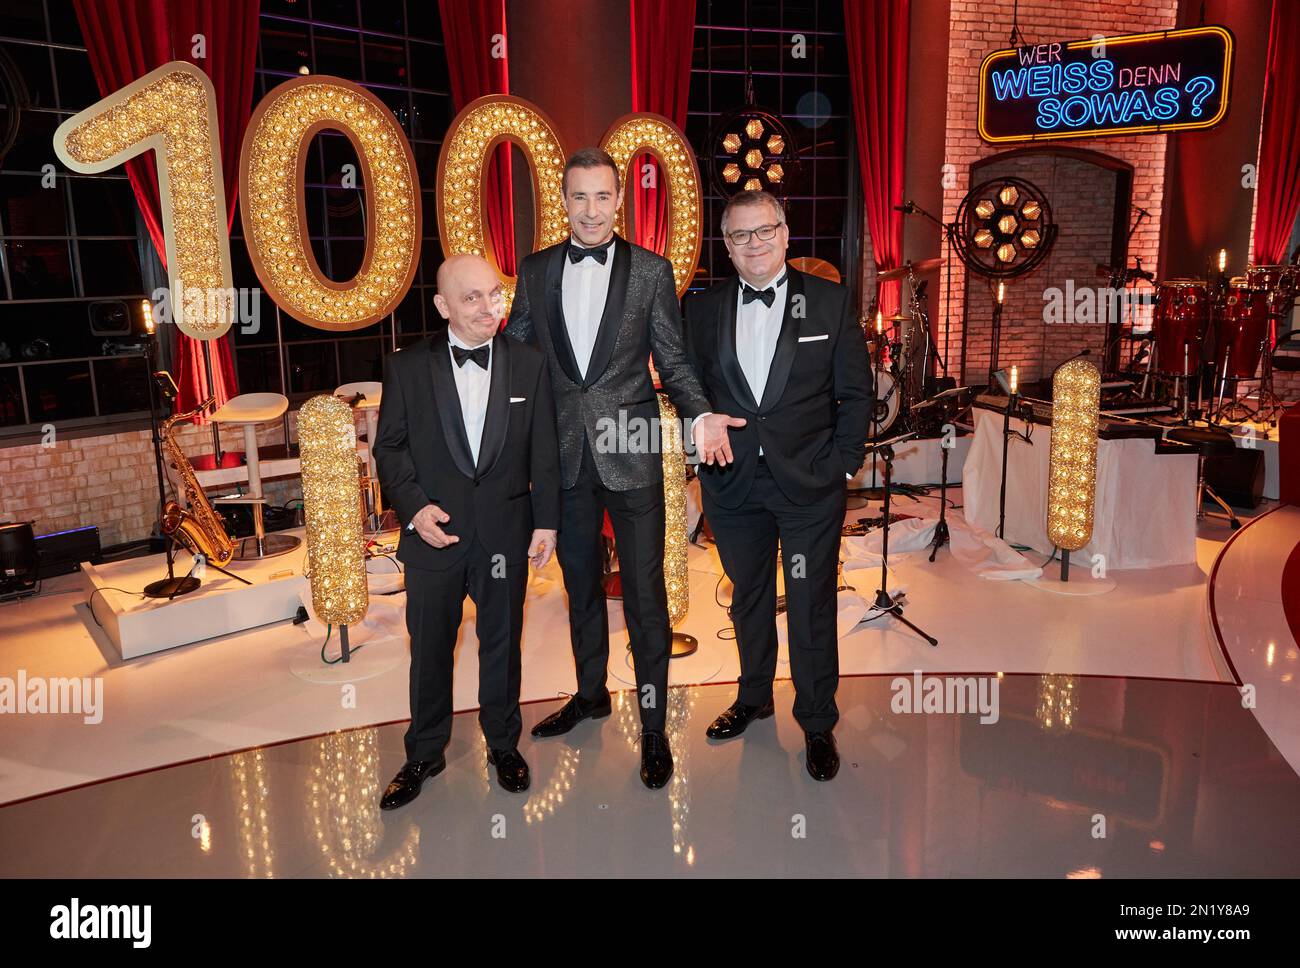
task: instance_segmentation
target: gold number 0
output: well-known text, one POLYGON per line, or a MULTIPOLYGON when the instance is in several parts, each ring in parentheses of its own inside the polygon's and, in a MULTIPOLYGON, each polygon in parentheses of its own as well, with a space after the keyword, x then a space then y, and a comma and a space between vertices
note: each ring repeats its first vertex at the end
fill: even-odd
MULTIPOLYGON (((562 241, 570 232, 562 201, 562 177, 566 154, 550 120, 541 110, 521 99, 504 95, 489 95, 471 102, 453 119, 440 151, 436 183, 439 206, 439 228, 444 255, 477 254, 494 261, 490 239, 484 227, 483 174, 493 149, 504 140, 519 145, 529 163, 535 212, 534 250, 562 241)), ((686 290, 698 262, 701 213, 699 179, 694 156, 683 134, 666 118, 646 113, 627 115, 614 123, 600 142, 624 172, 623 183, 636 184, 640 174, 626 170, 634 157, 643 152, 653 154, 668 177, 670 193, 670 232, 668 252, 679 296, 686 290)), ((510 305, 516 279, 502 273, 497 265, 510 305)), ((624 209, 616 218, 616 229, 621 232, 632 192, 624 192, 624 209)))

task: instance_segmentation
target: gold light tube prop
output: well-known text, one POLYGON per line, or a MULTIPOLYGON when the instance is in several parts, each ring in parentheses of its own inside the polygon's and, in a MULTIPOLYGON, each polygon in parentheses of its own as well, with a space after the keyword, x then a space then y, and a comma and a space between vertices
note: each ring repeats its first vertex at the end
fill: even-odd
POLYGON ((1058 370, 1053 380, 1053 409, 1049 464, 1048 508, 1047 531, 1049 540, 1062 551, 1061 581, 1068 581, 1069 552, 1081 550, 1092 537, 1095 498, 1100 388, 1100 374, 1096 366, 1081 358, 1067 363, 1058 370))
POLYGON ((319 620, 339 626, 344 662, 349 660, 347 626, 363 619, 369 604, 362 523, 360 484, 357 463, 355 428, 351 407, 331 394, 310 398, 299 410, 298 428, 301 457, 301 475, 313 609, 319 620))
MULTIPOLYGON (((675 626, 685 618, 689 607, 689 574, 687 556, 688 534, 687 526, 685 461, 681 427, 677 411, 666 395, 660 391, 657 396, 659 406, 665 509, 664 577, 670 626, 675 626)), ((698 640, 686 633, 673 631, 671 655, 675 658, 693 654, 698 648, 698 640)))

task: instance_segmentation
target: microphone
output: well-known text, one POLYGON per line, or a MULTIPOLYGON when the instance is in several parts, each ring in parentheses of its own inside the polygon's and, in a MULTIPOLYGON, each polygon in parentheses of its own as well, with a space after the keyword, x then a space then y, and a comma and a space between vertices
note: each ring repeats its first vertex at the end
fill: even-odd
POLYGON ((900 206, 898 205, 893 206, 893 210, 902 212, 905 214, 913 214, 915 211, 915 205, 910 199, 900 206))
POLYGON ((1054 368, 1049 379, 1054 378, 1056 374, 1062 367, 1068 363, 1091 354, 1091 348, 1085 348, 1085 349, 1063 361, 1054 368))

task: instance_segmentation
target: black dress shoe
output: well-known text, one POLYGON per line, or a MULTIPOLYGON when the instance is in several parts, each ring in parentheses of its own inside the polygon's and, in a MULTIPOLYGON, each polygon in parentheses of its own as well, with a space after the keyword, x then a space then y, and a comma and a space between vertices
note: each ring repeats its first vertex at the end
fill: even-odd
POLYGON ((561 709, 542 720, 531 729, 532 737, 550 737, 566 733, 583 720, 588 718, 597 719, 609 716, 612 708, 609 695, 607 692, 602 701, 590 703, 574 695, 561 709))
POLYGON ((738 700, 719 715, 707 729, 706 734, 710 739, 728 739, 742 734, 752 720, 770 718, 774 712, 773 701, 769 700, 761 706, 747 705, 738 700))
POLYGON ((662 733, 646 731, 641 736, 641 764, 640 775, 643 782, 648 788, 654 789, 663 788, 673 773, 673 762, 668 742, 662 733))
POLYGON ((489 750, 487 758, 489 764, 495 766, 499 782, 502 788, 510 792, 518 792, 528 789, 530 780, 529 767, 516 748, 505 750, 489 750))
POLYGON ((442 772, 446 765, 445 757, 439 756, 436 760, 424 761, 408 760, 388 786, 380 801, 381 809, 390 810, 403 806, 416 798, 420 792, 424 781, 442 772))
POLYGON ((809 773, 815 780, 828 781, 837 774, 840 762, 833 736, 829 730, 821 732, 809 732, 805 733, 806 749, 806 765, 809 773))

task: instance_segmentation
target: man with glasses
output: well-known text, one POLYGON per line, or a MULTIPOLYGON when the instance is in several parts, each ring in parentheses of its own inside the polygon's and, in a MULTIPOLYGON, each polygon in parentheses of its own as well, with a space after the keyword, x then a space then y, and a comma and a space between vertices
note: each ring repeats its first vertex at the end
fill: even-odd
POLYGON ((769 192, 744 191, 729 199, 721 221, 726 248, 739 276, 688 299, 686 311, 687 350, 713 410, 745 418, 746 424, 729 432, 734 461, 726 465, 704 454, 699 471, 705 509, 724 568, 734 587, 731 615, 736 629, 741 668, 737 699, 706 731, 716 741, 741 735, 751 721, 773 715, 772 685, 777 663, 776 564, 779 541, 785 584, 790 666, 795 689, 794 716, 806 734, 806 768, 817 781, 833 779, 840 765, 832 732, 838 716, 835 700, 838 677, 836 590, 841 529, 845 511, 845 482, 863 463, 875 393, 866 344, 846 288, 786 266, 789 232, 780 203, 769 192))

